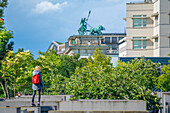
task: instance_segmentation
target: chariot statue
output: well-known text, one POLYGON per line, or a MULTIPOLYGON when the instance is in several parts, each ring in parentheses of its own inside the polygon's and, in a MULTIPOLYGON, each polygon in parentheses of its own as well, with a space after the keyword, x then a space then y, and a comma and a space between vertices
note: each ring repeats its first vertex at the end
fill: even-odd
POLYGON ((102 35, 102 34, 101 30, 105 30, 105 28, 101 25, 100 25, 96 28, 92 27, 87 23, 90 16, 91 11, 90 10, 87 18, 86 20, 86 18, 82 18, 80 22, 80 23, 81 26, 78 30, 79 35, 85 35, 89 32, 90 35, 102 35), (87 27, 91 27, 90 28, 88 31, 87 27))

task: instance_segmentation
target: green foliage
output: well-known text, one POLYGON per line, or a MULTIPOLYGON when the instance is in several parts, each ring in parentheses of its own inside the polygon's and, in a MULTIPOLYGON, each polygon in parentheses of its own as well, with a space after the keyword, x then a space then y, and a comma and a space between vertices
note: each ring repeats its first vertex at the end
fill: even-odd
MULTIPOLYGON (((79 55, 70 56, 64 55, 59 55, 53 50, 46 52, 39 52, 39 58, 35 61, 31 53, 27 51, 23 53, 23 49, 19 49, 17 53, 9 52, 8 51, 8 55, 5 59, 1 61, 2 65, 0 72, 2 75, 0 78, 0 82, 6 98, 9 96, 9 90, 13 89, 14 93, 20 91, 31 91, 31 87, 32 72, 37 64, 41 67, 44 86, 48 86, 47 90, 49 94, 53 95, 66 94, 73 95, 72 100, 79 99, 115 99, 138 100, 145 100, 147 103, 147 109, 150 110, 152 105, 156 109, 160 109, 160 105, 159 100, 161 99, 157 97, 157 95, 151 91, 155 88, 155 84, 159 84, 160 80, 158 70, 159 64, 154 63, 150 60, 140 59, 135 59, 127 63, 119 61, 117 67, 114 68, 110 62, 111 58, 105 55, 98 49, 96 49, 92 58, 86 59, 79 59, 79 55)), ((165 76, 168 77, 169 71, 169 67, 165 66, 163 70, 165 76)), ((162 85, 162 87, 166 87, 162 85)), ((169 80, 169 78, 166 79, 169 80)))
POLYGON ((17 51, 19 52, 13 53, 13 51, 9 51, 11 52, 8 52, 8 56, 4 59, 1 61, 2 67, 0 71, 0 73, 2 73, 0 81, 2 87, 4 87, 4 93, 6 96, 6 98, 9 98, 9 88, 11 91, 12 89, 14 93, 10 95, 15 95, 17 91, 21 91, 21 89, 24 85, 25 86, 31 85, 31 80, 32 76, 33 66, 35 62, 32 55, 29 51, 23 52, 17 51))
POLYGON ((154 63, 150 60, 144 60, 144 58, 140 58, 142 59, 138 59, 132 60, 133 61, 127 63, 121 62, 119 62, 117 67, 114 70, 115 78, 113 79, 117 81, 114 87, 117 87, 117 89, 115 89, 118 95, 121 99, 140 100, 145 100, 147 103, 147 109, 150 110, 151 108, 151 106, 152 104, 155 109, 160 109, 160 105, 159 102, 160 98, 158 98, 156 94, 152 95, 152 91, 155 87, 155 83, 156 83, 155 79, 159 76, 159 73, 157 69, 158 68, 160 64, 154 63))
POLYGON ((84 66, 83 63, 85 64, 87 62, 85 62, 86 60, 85 59, 78 61, 80 55, 77 54, 77 55, 70 56, 66 55, 59 55, 53 50, 51 50, 47 52, 39 52, 40 56, 37 60, 37 64, 41 67, 42 71, 42 75, 44 83, 44 86, 48 86, 50 88, 46 89, 49 91, 49 94, 63 94, 64 92, 65 85, 66 79, 70 78, 70 76, 74 73, 77 66, 80 67, 84 66))
POLYGON ((164 65, 162 69, 162 72, 163 74, 157 78, 158 83, 156 84, 158 88, 160 88, 163 92, 170 91, 170 64, 168 65, 164 65))
MULTIPOLYGON (((9 40, 14 37, 12 35, 12 31, 6 30, 6 27, 2 26, 4 25, 4 23, 2 16, 3 17, 5 16, 3 15, 5 7, 7 7, 7 0, 0 0, 0 20, 1 18, 0 22, 0 69, 1 71, 1 67, 2 63, 1 65, 1 60, 6 57, 8 51, 12 50, 14 48, 12 47, 14 44, 15 43, 11 41, 10 43, 9 40)), ((0 95, 2 95, 2 97, 6 96, 1 93, 2 92, 5 90, 3 86, 2 88, 2 79, 1 77, 3 73, 0 71, 0 82, 1 86, 0 91, 0 95)))
POLYGON ((105 57, 107 56, 103 55, 99 49, 96 49, 94 53, 93 58, 88 61, 87 65, 81 68, 77 67, 77 68, 74 75, 72 75, 68 82, 66 84, 66 93, 71 94, 73 95, 73 99, 109 99, 109 96, 108 96, 110 92, 108 94, 107 90, 110 88, 110 84, 108 83, 112 77, 108 75, 110 75, 112 71, 112 67, 110 63, 110 57, 105 57))
POLYGON ((52 85, 52 81, 54 80, 56 75, 58 74, 59 70, 61 67, 61 60, 59 55, 57 55, 55 51, 51 51, 47 52, 43 52, 45 53, 39 52, 40 56, 37 60, 39 66, 41 67, 43 80, 44 82, 44 86, 50 86, 52 85))
POLYGON ((151 109, 151 104, 156 109, 160 109, 160 105, 159 102, 160 98, 158 98, 156 94, 150 94, 152 93, 152 89, 154 89, 154 83, 157 81, 153 80, 159 75, 157 69, 160 65, 152 62, 153 61, 148 60, 144 60, 144 59, 145 58, 132 60, 132 61, 127 63, 123 62, 119 62, 117 67, 115 68, 111 66, 110 62, 110 58, 104 55, 98 50, 97 49, 94 53, 93 59, 89 59, 89 62, 85 66, 81 68, 77 68, 74 75, 71 76, 71 77, 66 84, 66 86, 65 93, 73 95, 73 96, 72 100, 79 99, 117 99, 138 100, 145 100, 147 103, 147 109, 151 109))
POLYGON ((61 68, 59 70, 59 74, 61 74, 61 75, 69 78, 73 73, 74 75, 75 70, 77 66, 81 66, 83 64, 80 64, 78 60, 80 56, 79 54, 74 54, 73 56, 63 55, 60 56, 61 62, 60 66, 61 64, 61 68))
MULTIPOLYGON (((1 19, 0 22, 0 60, 2 60, 5 56, 8 51, 13 49, 14 42, 11 41, 9 44, 9 40, 12 38, 14 37, 11 35, 13 35, 12 31, 8 30, 5 29, 7 28, 3 26, 4 24, 4 23, 1 19)), ((3 16, 3 13, 4 9, 7 5, 7 0, 1 0, 0 3, 0 18, 4 17, 3 16)))
MULTIPOLYGON (((167 65, 163 65, 162 69, 161 69, 163 74, 156 79, 157 81, 156 85, 157 87, 158 88, 162 90, 163 92, 170 91, 170 64, 167 65)), ((169 62, 170 63, 170 59, 169 62)), ((170 54, 169 55, 170 57, 170 54)))
POLYGON ((49 90, 50 91, 49 94, 52 95, 61 95, 65 94, 65 90, 66 82, 68 78, 64 76, 60 75, 55 75, 54 79, 50 82, 52 82, 50 87, 49 90))

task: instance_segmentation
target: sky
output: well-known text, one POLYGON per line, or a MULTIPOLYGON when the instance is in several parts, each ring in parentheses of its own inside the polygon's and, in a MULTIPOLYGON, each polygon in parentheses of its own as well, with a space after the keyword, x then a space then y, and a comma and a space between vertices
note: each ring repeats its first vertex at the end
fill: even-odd
POLYGON ((8 5, 4 13, 5 17, 4 23, 8 30, 12 30, 14 34, 14 38, 10 40, 15 42, 14 49, 15 53, 19 48, 24 48, 24 50, 28 50, 33 53, 34 57, 38 56, 38 51, 46 52, 52 41, 58 41, 63 43, 66 42, 69 37, 73 35, 78 35, 77 31, 80 26, 80 22, 81 18, 87 18, 89 10, 91 10, 91 14, 89 18, 88 22, 92 27, 96 27, 99 25, 104 25, 105 29, 104 33, 125 33, 126 22, 122 19, 126 17, 126 3, 145 1, 143 0, 8 0, 8 5))

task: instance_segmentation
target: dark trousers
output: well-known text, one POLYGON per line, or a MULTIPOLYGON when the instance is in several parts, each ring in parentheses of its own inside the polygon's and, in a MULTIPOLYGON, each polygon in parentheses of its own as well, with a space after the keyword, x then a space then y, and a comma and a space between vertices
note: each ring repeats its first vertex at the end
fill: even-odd
MULTIPOLYGON (((41 96, 40 91, 41 93, 41 89, 39 89, 38 92, 38 102, 40 102, 41 96)), ((34 103, 35 93, 36 95, 36 90, 33 90, 32 102, 34 103)))

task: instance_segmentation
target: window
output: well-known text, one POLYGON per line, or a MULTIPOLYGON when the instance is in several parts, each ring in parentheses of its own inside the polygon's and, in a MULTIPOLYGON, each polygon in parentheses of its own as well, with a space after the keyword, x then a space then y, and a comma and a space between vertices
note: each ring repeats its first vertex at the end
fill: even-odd
POLYGON ((155 41, 155 48, 158 48, 158 38, 156 38, 155 41))
POLYGON ((158 16, 159 15, 155 16, 155 26, 159 25, 158 24, 158 16))
POLYGON ((90 41, 88 41, 88 45, 90 45, 90 41))
POLYGON ((76 42, 74 38, 72 41, 72 44, 76 44, 76 42))
POLYGON ((133 49, 145 49, 147 44, 145 39, 147 38, 145 37, 133 37, 133 49))
POLYGON ((112 53, 118 53, 117 49, 116 51, 112 51, 112 53))
POLYGON ((110 43, 110 37, 105 37, 105 42, 106 44, 110 43))
POLYGON ((80 38, 80 44, 82 44, 82 40, 80 38))
POLYGON ((115 43, 113 44, 117 43, 117 37, 112 37, 112 43, 115 43))
POLYGON ((104 39, 101 39, 101 44, 104 44, 104 39))
POLYGON ((146 27, 147 23, 147 20, 146 15, 134 15, 133 18, 134 16, 133 21, 133 27, 146 27))
POLYGON ((112 46, 112 50, 118 49, 117 48, 118 45, 117 44, 113 44, 112 46))

